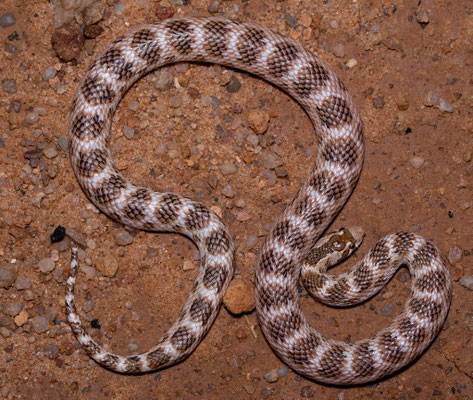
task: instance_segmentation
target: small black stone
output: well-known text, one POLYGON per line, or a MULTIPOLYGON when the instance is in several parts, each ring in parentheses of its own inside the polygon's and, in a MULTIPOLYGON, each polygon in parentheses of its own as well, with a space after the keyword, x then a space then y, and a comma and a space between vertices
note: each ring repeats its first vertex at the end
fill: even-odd
POLYGON ((91 327, 95 329, 101 329, 101 326, 98 319, 93 319, 91 322, 91 327))
POLYGON ((50 235, 50 239, 51 243, 56 243, 61 241, 64 239, 66 232, 65 228, 62 226, 60 225, 55 228, 54 232, 50 235))

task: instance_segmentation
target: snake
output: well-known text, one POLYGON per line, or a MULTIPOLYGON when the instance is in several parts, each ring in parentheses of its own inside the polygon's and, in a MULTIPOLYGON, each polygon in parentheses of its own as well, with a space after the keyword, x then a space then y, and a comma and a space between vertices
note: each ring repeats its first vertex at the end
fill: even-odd
POLYGON ((268 343, 280 359, 298 373, 317 381, 334 384, 358 384, 375 380, 393 373, 416 359, 438 334, 446 318, 451 300, 451 277, 446 263, 435 245, 415 233, 401 232, 381 238, 367 255, 347 272, 334 276, 327 273, 330 264, 352 252, 359 244, 361 234, 358 229, 345 229, 326 236, 321 236, 348 199, 361 174, 364 152, 362 121, 350 94, 332 69, 296 41, 257 24, 216 17, 179 17, 140 27, 116 40, 99 55, 83 78, 72 102, 69 125, 70 160, 78 183, 89 200, 103 213, 122 224, 148 231, 179 233, 191 239, 200 251, 200 266, 193 286, 175 322, 151 349, 143 353, 123 356, 108 351, 88 334, 79 317, 74 298, 74 286, 78 272, 78 249, 73 247, 71 266, 66 287, 66 312, 71 329, 85 352, 99 364, 113 371, 132 374, 156 370, 173 365, 190 355, 210 328, 218 313, 222 299, 233 276, 235 247, 230 232, 216 213, 201 203, 174 193, 158 192, 130 183, 119 171, 113 160, 109 145, 112 116, 125 92, 142 76, 161 66, 181 62, 201 62, 218 64, 253 74, 275 85, 299 103, 312 122, 317 140, 314 168, 272 228, 260 250, 254 278, 256 312, 260 327, 268 343), (388 282, 400 266, 408 266, 411 276, 411 293, 401 313, 386 327, 371 338, 349 343, 326 338, 309 324, 300 307, 298 290, 301 279, 309 293, 324 303, 341 306, 349 306, 370 298, 388 282))

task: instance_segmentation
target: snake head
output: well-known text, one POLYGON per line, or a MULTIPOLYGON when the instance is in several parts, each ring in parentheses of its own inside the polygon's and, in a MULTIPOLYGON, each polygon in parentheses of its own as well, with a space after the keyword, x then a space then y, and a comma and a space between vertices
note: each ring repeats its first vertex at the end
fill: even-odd
POLYGON ((342 228, 336 231, 328 233, 319 240, 309 252, 306 260, 310 265, 317 266, 322 266, 324 270, 333 266, 344 260, 352 254, 361 244, 365 234, 363 230, 359 227, 351 227, 347 228, 342 228))

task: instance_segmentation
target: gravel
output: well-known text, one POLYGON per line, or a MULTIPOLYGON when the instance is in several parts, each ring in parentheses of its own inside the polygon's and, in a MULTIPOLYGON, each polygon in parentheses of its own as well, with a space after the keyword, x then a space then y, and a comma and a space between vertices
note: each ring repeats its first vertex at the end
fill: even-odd
POLYGON ((460 279, 459 283, 466 288, 471 291, 473 291, 473 276, 471 275, 466 275, 468 276, 464 276, 460 279))
POLYGON ((16 24, 16 18, 14 14, 10 12, 8 13, 6 13, 0 16, 0 27, 5 28, 12 26, 16 24))
POLYGON ((17 290, 23 290, 31 288, 31 282, 28 277, 24 276, 18 276, 15 283, 15 286, 17 290))
POLYGON ((3 80, 2 81, 2 86, 3 90, 9 94, 15 94, 17 91, 17 84, 15 79, 5 79, 3 80))
POLYGON ((46 68, 43 73, 43 78, 46 82, 47 81, 54 78, 55 77, 57 73, 56 69, 52 66, 51 66, 47 68, 46 68))
POLYGON ((422 157, 416 156, 410 159, 410 164, 411 164, 413 168, 417 169, 421 168, 424 163, 424 159, 422 157))
POLYGON ((448 254, 448 260, 451 265, 454 265, 458 263, 462 260, 463 254, 463 250, 458 246, 453 246, 449 249, 448 254))
POLYGON ((382 307, 380 311, 383 316, 387 316, 387 317, 391 316, 394 311, 394 307, 391 303, 387 303, 382 307))
POLYGON ((37 316, 31 319, 34 331, 39 334, 44 332, 48 329, 49 325, 48 321, 45 317, 41 316, 37 316))
POLYGON ((42 273, 48 273, 54 270, 55 266, 54 262, 52 258, 45 258, 41 260, 40 260, 38 264, 38 267, 42 273))
POLYGON ((7 265, 2 265, 4 266, 0 266, 0 288, 5 288, 11 286, 15 282, 16 278, 16 274, 15 269, 7 265))
POLYGON ((218 0, 215 0, 211 1, 207 8, 208 12, 212 14, 214 14, 218 12, 221 4, 222 3, 218 0))
POLYGON ((125 246, 129 245, 134 242, 133 241, 133 236, 129 235, 131 234, 124 230, 122 230, 115 233, 114 236, 115 243, 120 246, 125 246))
POLYGON ((233 164, 227 163, 226 164, 222 164, 220 167, 220 170, 223 175, 229 175, 233 174, 237 171, 237 167, 233 164))
POLYGON ((272 383, 277 382, 279 377, 278 372, 276 369, 273 369, 263 375, 265 380, 269 383, 272 383))

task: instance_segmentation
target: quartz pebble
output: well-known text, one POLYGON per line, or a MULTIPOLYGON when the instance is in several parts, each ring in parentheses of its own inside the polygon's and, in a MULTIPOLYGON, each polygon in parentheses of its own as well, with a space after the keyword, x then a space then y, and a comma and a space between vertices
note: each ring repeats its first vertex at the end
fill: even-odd
POLYGON ((440 97, 439 102, 439 109, 444 112, 451 113, 454 111, 453 105, 444 99, 440 97))
POLYGON ((424 163, 424 159, 418 156, 416 156, 410 159, 410 164, 416 169, 417 169, 421 168, 424 163))
POLYGON ((449 249, 448 254, 448 260, 451 265, 454 265, 458 263, 462 260, 463 253, 462 249, 458 246, 453 246, 449 249))

